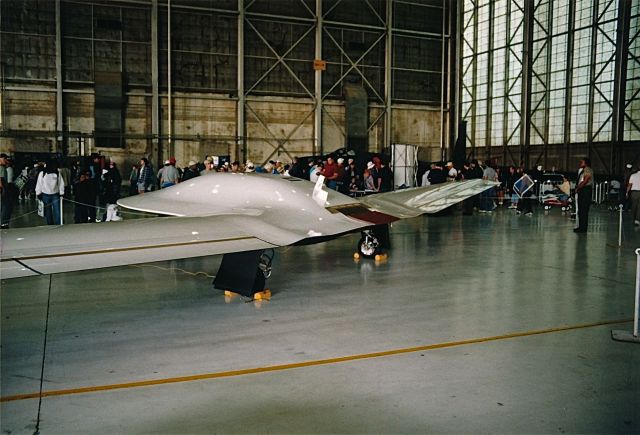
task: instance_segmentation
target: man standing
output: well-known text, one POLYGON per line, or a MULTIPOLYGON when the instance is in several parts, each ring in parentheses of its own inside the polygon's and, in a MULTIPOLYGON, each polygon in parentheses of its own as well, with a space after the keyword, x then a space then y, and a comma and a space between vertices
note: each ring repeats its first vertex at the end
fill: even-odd
POLYGON ((13 205, 12 193, 9 186, 9 176, 7 172, 7 155, 3 153, 0 156, 0 207, 1 223, 0 228, 4 229, 8 228, 13 205))
POLYGON ((586 157, 581 159, 579 165, 580 169, 578 175, 578 183, 576 187, 578 213, 578 227, 574 229, 574 233, 586 233, 588 225, 588 216, 592 198, 592 190, 594 182, 593 177, 593 172, 590 166, 590 159, 586 157))
MULTIPOLYGON (((494 203, 493 199, 495 195, 495 188, 493 187, 481 193, 481 201, 479 211, 485 213, 492 213, 496 207, 494 203)), ((498 178, 497 172, 493 168, 490 161, 488 161, 484 169, 482 178, 486 181, 495 182, 498 178)))
POLYGON ((634 226, 640 226, 640 169, 630 175, 627 185, 627 196, 631 201, 632 213, 634 221, 634 226))

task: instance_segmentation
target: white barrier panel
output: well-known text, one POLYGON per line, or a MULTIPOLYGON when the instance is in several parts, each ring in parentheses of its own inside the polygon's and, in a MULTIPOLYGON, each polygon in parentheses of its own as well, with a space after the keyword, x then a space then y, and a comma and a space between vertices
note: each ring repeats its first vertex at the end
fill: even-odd
POLYGON ((637 257, 636 280, 634 310, 633 331, 616 330, 612 330, 612 340, 637 343, 640 343, 639 328, 640 306, 640 248, 635 251, 637 257))
POLYGON ((417 182, 416 180, 418 147, 417 145, 407 144, 392 144, 392 166, 394 174, 394 187, 398 187, 402 185, 409 187, 415 187, 417 182))
POLYGON ((609 183, 605 181, 606 182, 594 184, 592 195, 592 202, 597 204, 601 204, 607 199, 609 183))

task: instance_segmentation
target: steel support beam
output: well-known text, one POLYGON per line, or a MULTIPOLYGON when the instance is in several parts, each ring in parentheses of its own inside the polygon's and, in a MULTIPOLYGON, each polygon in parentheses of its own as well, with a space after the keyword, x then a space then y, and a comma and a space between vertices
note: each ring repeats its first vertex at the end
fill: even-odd
MULTIPOLYGON (((387 0, 386 4, 385 49, 384 91, 385 116, 384 129, 384 146, 390 147, 392 142, 392 108, 393 86, 393 76, 392 72, 393 66, 393 0, 387 0)), ((380 152, 383 150, 379 149, 376 151, 380 152)))
POLYGON ((571 151, 571 117, 573 73, 574 55, 575 31, 575 18, 576 0, 569 0, 569 8, 567 17, 568 21, 567 28, 567 60, 565 80, 565 84, 564 121, 563 143, 565 152, 564 159, 564 168, 568 170, 571 151))
POLYGON ((446 93, 445 88, 445 51, 446 47, 445 43, 446 33, 446 4, 445 0, 442 0, 442 13, 441 17, 442 21, 441 50, 441 73, 440 120, 440 148, 441 160, 447 160, 445 145, 446 142, 444 126, 446 120, 445 113, 445 97, 446 93))
POLYGON ((521 150, 520 155, 525 167, 529 167, 529 151, 531 131, 531 107, 532 55, 534 2, 533 0, 525 0, 524 7, 524 28, 523 61, 521 108, 521 119, 520 140, 521 150))
POLYGON ((630 24, 631 6, 632 0, 620 0, 618 6, 616 42, 616 53, 614 87, 613 106, 612 133, 611 141, 612 145, 611 150, 611 169, 613 173, 622 173, 625 164, 624 159, 624 124, 625 110, 627 67, 629 52, 630 24))
POLYGON ((503 118, 502 150, 503 158, 503 162, 506 166, 507 160, 507 156, 511 154, 508 145, 510 135, 508 130, 509 126, 509 106, 510 78, 509 72, 510 68, 511 33, 511 2, 506 2, 505 34, 507 35, 507 47, 505 48, 504 81, 503 118))
POLYGON ((173 148, 173 117, 172 84, 172 58, 171 54, 172 50, 171 37, 172 34, 171 29, 171 17, 172 13, 171 6, 171 0, 167 0, 167 115, 167 123, 168 121, 167 130, 167 152, 169 156, 175 155, 173 148))
POLYGON ((477 51, 478 49, 478 14, 477 5, 474 5, 473 14, 474 29, 473 34, 473 46, 472 69, 471 107, 471 121, 467 124, 470 129, 471 149, 471 154, 474 159, 478 157, 475 153, 476 143, 476 130, 477 102, 477 95, 478 55, 477 51))
POLYGON ((158 0, 152 0, 151 9, 151 81, 152 88, 151 105, 151 132, 152 136, 151 143, 151 155, 152 161, 157 167, 161 167, 162 157, 160 153, 159 141, 160 133, 160 116, 159 85, 159 64, 158 21, 158 0))
MULTIPOLYGON (((485 159, 490 159, 491 155, 492 137, 492 116, 493 106, 492 102, 493 94, 493 83, 494 79, 493 70, 494 44, 494 40, 493 33, 490 33, 488 40, 487 69, 487 99, 486 108, 485 141, 485 159)), ((495 2, 491 1, 489 4, 489 14, 488 29, 494 29, 495 21, 495 2)))
POLYGON ((242 153, 242 160, 245 162, 248 156, 247 151, 246 134, 245 105, 246 101, 244 71, 245 71, 244 56, 244 35, 245 9, 244 0, 238 0, 237 35, 237 90, 238 96, 236 108, 236 152, 238 157, 242 153))
MULTIPOLYGON (((314 142, 313 155, 323 155, 322 130, 322 121, 323 117, 322 108, 322 72, 319 68, 314 71, 314 101, 315 105, 314 114, 314 142)), ((323 23, 323 16, 322 12, 323 4, 323 0, 316 0, 315 7, 316 5, 315 14, 316 23, 315 32, 315 60, 322 60, 323 56, 322 49, 323 23)))
POLYGON ((461 0, 449 2, 449 37, 448 52, 449 64, 447 78, 449 82, 448 91, 449 112, 448 113, 448 128, 449 132, 448 141, 448 150, 449 156, 453 156, 457 139, 458 126, 460 121, 459 116, 461 112, 461 100, 460 96, 462 87, 461 82, 460 66, 462 62, 462 36, 460 32, 462 27, 461 12, 461 0))
POLYGON ((598 26, 598 1, 592 3, 591 42, 589 77, 588 112, 587 123, 587 151, 588 157, 592 158, 593 136, 593 116, 595 93, 596 66, 598 26))
POLYGON ((63 80, 64 80, 62 68, 62 32, 61 9, 61 0, 55 0, 55 27, 56 31, 55 38, 55 45, 56 49, 55 54, 56 80, 56 129, 57 133, 56 138, 56 152, 64 152, 63 142, 64 128, 63 95, 63 80))
POLYGON ((544 169, 548 167, 549 128, 550 117, 551 75, 552 49, 553 12, 554 0, 549 0, 547 8, 546 50, 546 61, 545 74, 546 78, 545 89, 545 97, 544 136, 543 142, 544 146, 544 169))

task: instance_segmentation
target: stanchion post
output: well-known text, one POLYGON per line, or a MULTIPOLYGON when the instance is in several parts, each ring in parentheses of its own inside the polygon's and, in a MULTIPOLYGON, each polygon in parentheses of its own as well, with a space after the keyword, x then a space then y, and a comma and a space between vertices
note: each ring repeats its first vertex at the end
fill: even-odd
POLYGON ((60 225, 62 225, 64 224, 63 219, 63 200, 64 196, 60 196, 59 199, 60 217, 60 225))
POLYGON ((618 247, 622 247, 622 235, 623 215, 623 204, 619 204, 619 221, 618 240, 618 247))
POLYGON ((633 331, 612 330, 612 339, 618 341, 630 342, 635 343, 640 343, 639 328, 640 306, 640 247, 635 252, 637 257, 636 276, 635 296, 634 307, 634 318, 633 331))

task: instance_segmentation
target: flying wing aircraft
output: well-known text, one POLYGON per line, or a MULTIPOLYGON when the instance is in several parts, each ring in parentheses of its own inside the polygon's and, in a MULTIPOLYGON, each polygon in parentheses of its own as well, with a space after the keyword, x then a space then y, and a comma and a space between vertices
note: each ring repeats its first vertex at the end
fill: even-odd
POLYGON ((158 214, 164 217, 136 219, 100 224, 83 224, 2 230, 0 244, 0 277, 4 279, 219 254, 225 254, 214 282, 214 287, 250 296, 264 289, 265 280, 270 274, 271 257, 264 252, 277 247, 321 242, 349 233, 362 231, 363 236, 357 245, 361 255, 370 257, 378 252, 383 231, 387 224, 396 220, 437 212, 494 186, 493 182, 474 180, 401 190, 358 198, 353 198, 324 187, 322 178, 316 184, 296 178, 257 174, 216 173, 195 178, 163 190, 121 199, 117 204, 128 209, 158 214))

